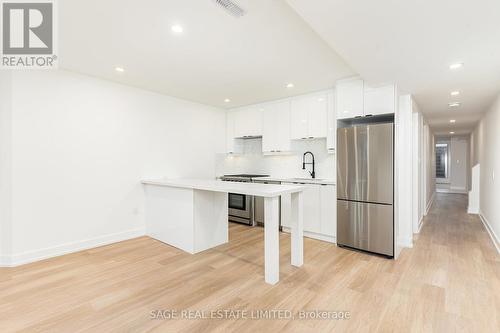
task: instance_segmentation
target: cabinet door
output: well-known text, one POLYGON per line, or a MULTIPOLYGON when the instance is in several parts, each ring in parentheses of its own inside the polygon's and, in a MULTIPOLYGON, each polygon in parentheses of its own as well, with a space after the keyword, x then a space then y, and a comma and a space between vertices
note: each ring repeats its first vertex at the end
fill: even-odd
POLYGON ((235 121, 235 112, 226 112, 226 153, 235 153, 235 139, 234 141, 235 135, 234 131, 235 121))
POLYGON ((365 87, 364 94, 364 115, 377 115, 382 114, 395 113, 396 100, 395 91, 395 85, 390 85, 377 88, 365 87))
POLYGON ((328 97, 326 93, 316 94, 312 95, 307 98, 308 112, 308 138, 323 138, 327 136, 327 121, 328 97))
POLYGON ((327 122, 327 149, 329 153, 333 153, 335 151, 336 141, 336 127, 337 127, 336 123, 335 100, 335 92, 333 91, 328 94, 328 99, 327 122))
POLYGON ((290 110, 291 118, 291 139, 304 139, 308 138, 308 103, 307 98, 300 97, 292 99, 291 104, 291 112, 290 110))
POLYGON ((337 119, 353 118, 354 117, 363 116, 364 85, 363 80, 359 79, 352 79, 348 80, 342 80, 337 82, 336 87, 336 105, 337 119))
POLYGON ((247 132, 249 136, 262 136, 263 132, 262 125, 263 125, 262 120, 262 107, 261 107, 257 105, 257 106, 250 107, 246 112, 245 117, 247 132))
POLYGON ((252 107, 248 107, 236 110, 235 113, 235 124, 234 131, 235 137, 240 138, 251 136, 262 136, 262 113, 259 107, 254 106, 252 107))
POLYGON ((275 134, 275 148, 276 152, 286 152, 291 150, 290 133, 290 101, 283 101, 271 105, 273 112, 275 116, 274 126, 275 134))
POLYGON ((261 108, 263 116, 263 128, 262 151, 266 153, 281 152, 290 151, 290 101, 283 101, 281 102, 271 103, 266 105, 261 108))
MULTIPOLYGON (((320 209, 321 205, 320 196, 320 185, 303 184, 295 182, 282 182, 282 184, 299 184, 305 187, 303 194, 303 230, 309 232, 317 233, 321 233, 321 214, 320 209)), ((290 222, 288 217, 282 220, 282 225, 288 227, 290 222)), ((290 196, 286 196, 285 205, 289 204, 290 196)), ((284 207, 290 209, 288 206, 284 207)), ((283 198, 282 203, 283 205, 283 198)))
POLYGON ((276 114, 272 108, 268 106, 263 106, 262 109, 263 126, 262 141, 262 149, 263 153, 267 153, 272 152, 276 150, 277 142, 277 135, 275 130, 276 118, 276 114))
POLYGON ((307 187, 306 188, 303 193, 303 225, 304 231, 307 231, 317 233, 321 233, 321 229, 320 200, 320 186, 316 185, 303 185, 307 187))
POLYGON ((322 234, 334 237, 336 236, 336 208, 337 204, 336 195, 336 189, 335 185, 320 185, 321 209, 321 232, 322 234))

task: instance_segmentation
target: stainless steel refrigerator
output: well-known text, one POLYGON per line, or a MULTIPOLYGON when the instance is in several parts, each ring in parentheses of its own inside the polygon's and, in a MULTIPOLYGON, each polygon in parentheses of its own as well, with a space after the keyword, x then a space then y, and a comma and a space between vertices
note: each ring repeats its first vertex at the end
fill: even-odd
POLYGON ((349 124, 344 127, 339 127, 337 131, 337 245, 372 252, 390 257, 394 257, 394 122, 359 124, 349 124))

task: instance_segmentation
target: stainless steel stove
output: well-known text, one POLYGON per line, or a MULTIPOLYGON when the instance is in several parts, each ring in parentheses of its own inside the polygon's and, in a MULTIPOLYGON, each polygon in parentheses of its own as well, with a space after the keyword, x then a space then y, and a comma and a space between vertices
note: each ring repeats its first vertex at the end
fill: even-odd
MULTIPOLYGON (((229 217, 229 221, 250 225, 254 225, 254 211, 253 207, 254 203, 254 199, 253 196, 233 193, 229 193, 228 198, 229 217)), ((270 175, 242 174, 236 174, 234 175, 224 175, 221 179, 222 181, 243 182, 253 182, 254 179, 262 177, 267 177, 270 175)))

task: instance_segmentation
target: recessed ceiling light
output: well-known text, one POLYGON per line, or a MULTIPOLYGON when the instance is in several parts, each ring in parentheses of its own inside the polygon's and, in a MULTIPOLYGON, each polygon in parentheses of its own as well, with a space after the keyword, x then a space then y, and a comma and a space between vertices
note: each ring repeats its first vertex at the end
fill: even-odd
POLYGON ((456 123, 456 120, 454 119, 452 119, 448 122, 452 123, 456 123))
POLYGON ((228 98, 227 98, 223 100, 225 101, 223 102, 228 103, 232 101, 228 98))
POLYGON ((461 93, 458 91, 454 91, 449 94, 452 96, 457 96, 461 93))
POLYGON ((324 98, 318 98, 318 102, 323 102, 324 100, 324 98))
POLYGON ((458 102, 455 102, 447 104, 450 106, 448 107, 456 107, 460 106, 460 103, 458 102))
POLYGON ((455 134, 455 132, 454 131, 450 131, 449 134, 455 134))
POLYGON ((294 84, 292 83, 288 83, 286 86, 286 88, 293 88, 294 86, 294 84))
POLYGON ((120 72, 124 72, 124 68, 122 67, 115 67, 115 71, 120 72))
POLYGON ((183 27, 177 24, 175 26, 174 24, 171 28, 172 32, 177 33, 182 33, 183 31, 183 27))
POLYGON ((462 63, 454 63, 449 66, 450 70, 455 70, 463 67, 464 64, 462 63))

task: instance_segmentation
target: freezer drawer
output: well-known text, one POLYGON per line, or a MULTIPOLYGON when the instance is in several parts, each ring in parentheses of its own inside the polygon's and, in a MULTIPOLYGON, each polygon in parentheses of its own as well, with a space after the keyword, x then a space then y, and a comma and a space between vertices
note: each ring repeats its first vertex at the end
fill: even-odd
POLYGON ((337 241, 338 245, 344 245, 354 248, 390 256, 394 256, 394 234, 393 211, 393 206, 340 200, 337 200, 337 241))

